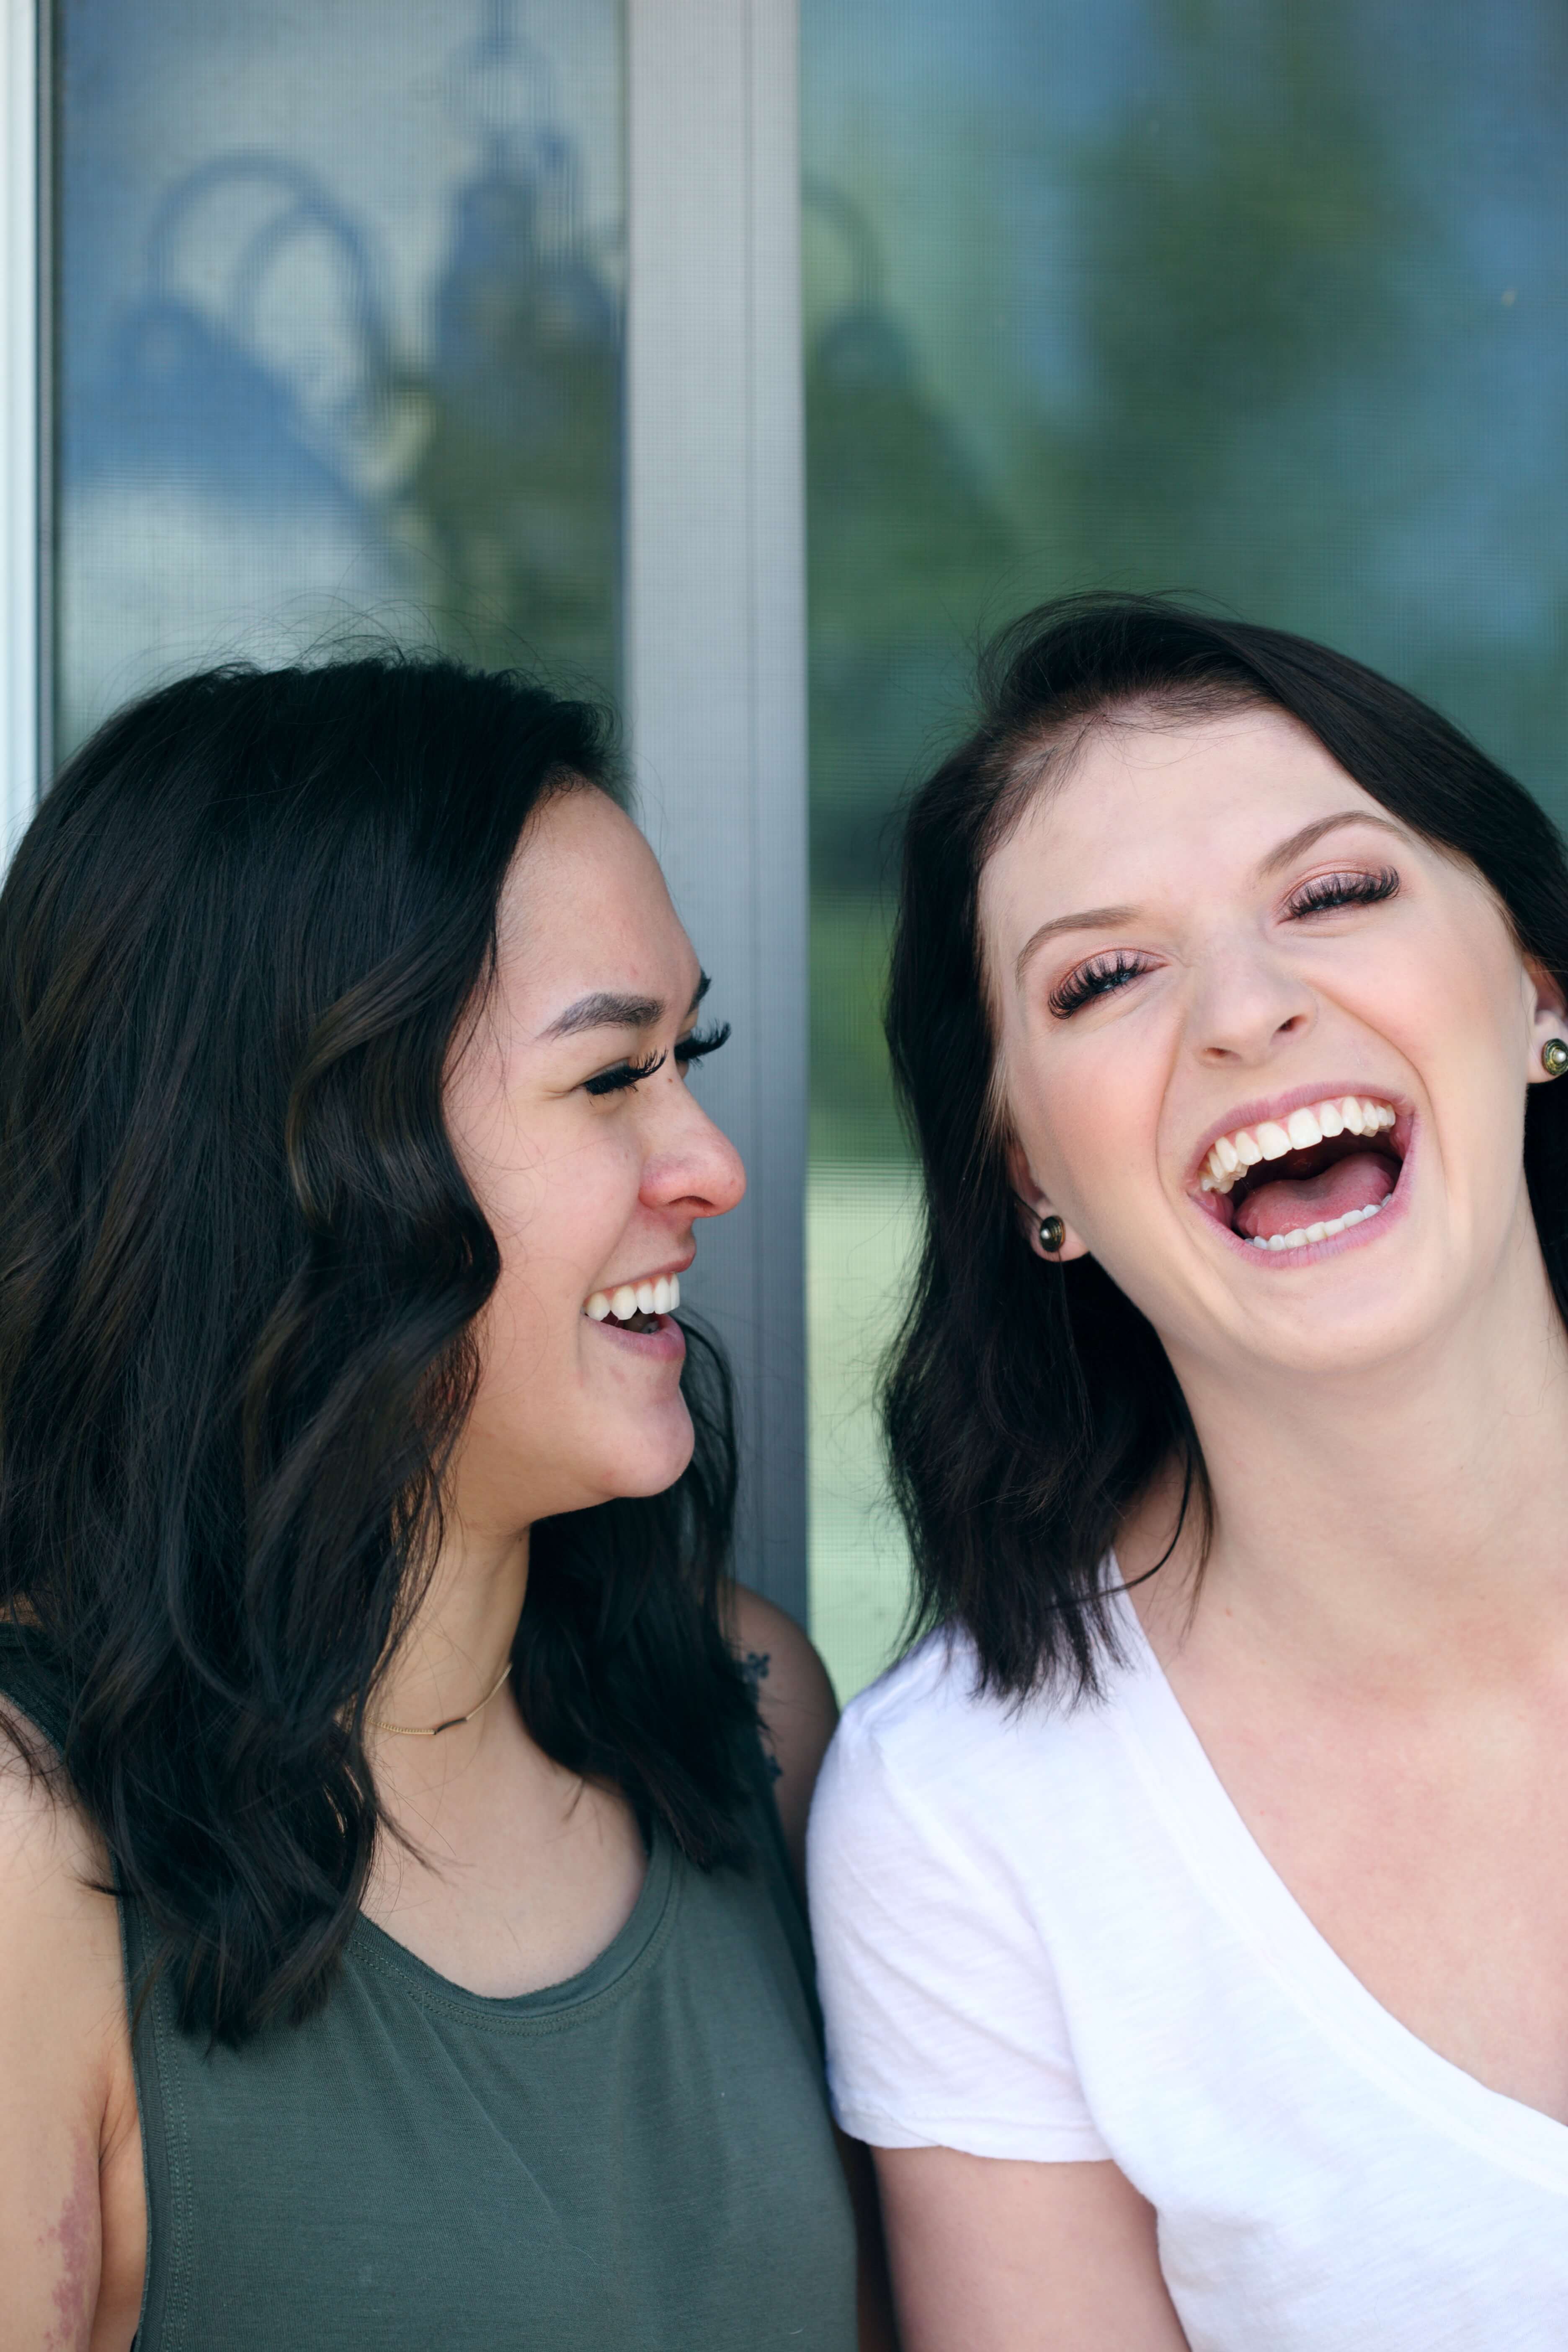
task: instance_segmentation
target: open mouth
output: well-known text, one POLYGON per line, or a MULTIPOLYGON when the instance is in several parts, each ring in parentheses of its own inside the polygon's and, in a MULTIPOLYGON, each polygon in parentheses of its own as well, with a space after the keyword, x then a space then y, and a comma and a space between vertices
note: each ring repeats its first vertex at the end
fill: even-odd
POLYGON ((1205 1159, 1198 1181, 1198 1198, 1204 1210, 1241 1240, 1259 1249, 1282 1252, 1329 1240, 1379 1214, 1397 1186, 1409 1135, 1394 1104, 1378 1098, 1346 1094, 1296 1108, 1279 1121, 1266 1120, 1217 1138, 1205 1159))
POLYGON ((583 1312, 592 1320, 634 1333, 644 1334, 657 1330, 663 1318, 678 1309, 681 1301, 679 1276, 668 1276, 622 1285, 610 1291, 598 1290, 588 1297, 583 1312))

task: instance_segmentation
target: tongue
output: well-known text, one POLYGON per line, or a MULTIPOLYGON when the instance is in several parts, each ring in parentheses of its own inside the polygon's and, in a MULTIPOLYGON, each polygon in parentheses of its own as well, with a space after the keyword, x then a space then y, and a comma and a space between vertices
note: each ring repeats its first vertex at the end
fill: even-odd
POLYGON ((1393 1192, 1398 1177, 1398 1164, 1383 1154, 1362 1152, 1340 1160, 1312 1177, 1276 1179, 1247 1192, 1236 1209, 1234 1229, 1247 1238, 1265 1240, 1342 1217, 1349 1212, 1379 1204, 1393 1192))

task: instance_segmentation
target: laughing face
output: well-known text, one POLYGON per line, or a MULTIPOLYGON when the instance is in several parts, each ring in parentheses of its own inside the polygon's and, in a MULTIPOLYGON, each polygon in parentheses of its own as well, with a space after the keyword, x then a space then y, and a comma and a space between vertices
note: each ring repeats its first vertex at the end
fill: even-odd
POLYGON ((506 1537, 540 1517, 668 1487, 689 1461, 693 1430, 679 1387, 685 1340, 672 1317, 700 1222, 732 1208, 745 1189, 739 1156, 703 1111, 688 1082, 694 1064, 718 1039, 698 1026, 703 978, 646 840, 605 794, 583 788, 549 801, 526 831, 500 902, 499 967, 487 1003, 455 1052, 447 1087, 447 1123, 456 1151, 500 1246, 503 1271, 478 1331, 481 1377, 457 1463, 456 1502, 466 1527, 506 1537))
POLYGON ((1498 901, 1475 869, 1414 835, 1352 782, 1309 731, 1277 709, 1245 709, 1191 722, 1125 715, 1094 727, 988 861, 979 913, 1016 1190, 1036 1217, 1056 1213, 1068 1229, 1063 1256, 1089 1251, 1159 1330, 1173 1360, 1340 1371, 1426 1344, 1537 1252, 1521 1167, 1525 1084, 1542 1077, 1540 1046, 1564 1026, 1557 993, 1526 966, 1498 901))

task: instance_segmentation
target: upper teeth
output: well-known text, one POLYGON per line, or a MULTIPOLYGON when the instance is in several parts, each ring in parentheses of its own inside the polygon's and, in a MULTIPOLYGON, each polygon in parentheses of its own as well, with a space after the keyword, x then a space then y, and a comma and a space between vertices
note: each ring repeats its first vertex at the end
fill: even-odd
POLYGON ((1226 1193, 1246 1170, 1264 1160, 1274 1160, 1293 1150, 1306 1149, 1347 1131, 1358 1135, 1372 1135, 1394 1126, 1397 1114, 1392 1106, 1371 1099, 1348 1097, 1325 1100, 1291 1112, 1283 1123, 1267 1121, 1218 1139, 1206 1157, 1200 1189, 1226 1193))
POLYGON ((614 1292, 595 1291, 587 1299, 584 1311, 590 1318, 600 1322, 613 1315, 619 1321, 628 1320, 634 1314, 660 1315, 678 1309, 680 1304, 679 1276, 673 1276, 619 1286, 614 1292))

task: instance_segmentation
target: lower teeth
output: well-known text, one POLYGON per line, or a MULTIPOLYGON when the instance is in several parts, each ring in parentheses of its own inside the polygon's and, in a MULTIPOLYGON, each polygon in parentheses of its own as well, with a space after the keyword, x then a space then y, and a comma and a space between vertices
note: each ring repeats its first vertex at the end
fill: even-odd
POLYGON ((1277 1234, 1271 1237, 1249 1236, 1251 1245, 1259 1249, 1279 1251, 1297 1248, 1334 1236, 1353 1225, 1376 1215, 1384 1203, 1377 1202, 1359 1210, 1349 1211, 1341 1218, 1298 1230, 1289 1234, 1277 1234))

